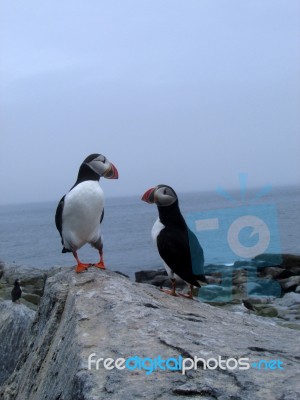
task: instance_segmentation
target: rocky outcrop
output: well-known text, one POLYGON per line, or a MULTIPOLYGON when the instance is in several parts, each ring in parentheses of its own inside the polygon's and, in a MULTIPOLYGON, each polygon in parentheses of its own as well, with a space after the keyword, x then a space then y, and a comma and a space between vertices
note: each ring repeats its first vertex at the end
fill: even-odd
POLYGON ((36 268, 26 267, 18 265, 6 264, 4 262, 0 262, 0 300, 11 300, 11 291, 14 285, 14 281, 19 278, 21 282, 22 292, 22 297, 21 302, 25 305, 34 310, 36 310, 39 303, 40 299, 43 294, 45 282, 48 275, 50 275, 50 271, 44 271, 40 269, 36 268))
POLYGON ((28 336, 28 330, 35 316, 35 312, 21 304, 12 303, 11 301, 2 301, 0 304, 0 385, 4 383, 5 381, 13 372, 26 344, 26 339, 28 336))
MULTIPOLYGON (((199 293, 195 289, 195 294, 199 296, 201 300, 207 303, 224 307, 233 310, 237 309, 236 304, 242 304, 242 300, 247 302, 243 304, 252 304, 250 311, 260 316, 277 318, 273 320, 284 326, 300 330, 300 308, 298 299, 300 291, 300 256, 287 254, 262 254, 249 261, 238 261, 231 265, 205 265, 205 271, 206 277, 209 284, 201 289, 199 293)), ((150 284, 161 287, 166 286, 170 287, 170 282, 164 269, 141 271, 136 273, 136 281, 150 284)), ((178 287, 183 288, 187 286, 184 283, 178 287)))
POLYGON ((241 307, 237 312, 231 312, 194 300, 167 295, 154 286, 135 283, 120 275, 109 271, 102 271, 93 267, 83 274, 75 274, 73 269, 66 268, 47 279, 44 294, 27 338, 27 343, 16 369, 0 391, 0 400, 45 400, 156 399, 167 400, 180 397, 200 399, 241 400, 255 399, 290 400, 300 399, 299 367, 300 353, 298 331, 278 326, 269 319, 247 314, 247 309, 241 307), (150 367, 154 368, 153 359, 160 357, 165 360, 172 358, 179 360, 198 357, 197 365, 184 371, 183 364, 178 361, 177 368, 174 359, 164 371, 157 366, 151 374, 150 367), (96 358, 126 359, 136 356, 125 369, 120 369, 109 359, 106 365, 109 369, 104 368, 103 360, 88 369, 88 358, 94 352, 96 358), (244 371, 234 366, 240 358, 247 358, 251 367, 244 371), (226 363, 216 367, 214 359, 219 361, 220 356, 226 363))

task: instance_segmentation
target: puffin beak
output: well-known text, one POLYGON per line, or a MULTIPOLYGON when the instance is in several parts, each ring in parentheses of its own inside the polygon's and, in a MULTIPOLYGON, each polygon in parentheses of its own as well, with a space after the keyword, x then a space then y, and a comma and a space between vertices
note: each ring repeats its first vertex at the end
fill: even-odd
POLYGON ((147 190, 142 197, 141 200, 146 202, 150 204, 153 204, 154 202, 154 193, 156 188, 152 188, 148 190, 147 190))
POLYGON ((117 168, 111 163, 110 164, 108 168, 103 175, 104 178, 111 179, 118 179, 118 177, 119 177, 117 168))

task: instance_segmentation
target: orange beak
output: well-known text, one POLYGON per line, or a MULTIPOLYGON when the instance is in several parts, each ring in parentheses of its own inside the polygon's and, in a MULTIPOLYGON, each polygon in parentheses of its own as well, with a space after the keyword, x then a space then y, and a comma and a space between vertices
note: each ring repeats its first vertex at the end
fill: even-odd
POLYGON ((155 199, 154 198, 154 193, 156 188, 151 188, 145 192, 142 197, 141 200, 146 202, 150 204, 153 204, 155 199))
POLYGON ((103 177, 104 177, 108 179, 118 179, 118 177, 119 177, 117 168, 111 163, 110 162, 110 166, 104 174, 103 177))

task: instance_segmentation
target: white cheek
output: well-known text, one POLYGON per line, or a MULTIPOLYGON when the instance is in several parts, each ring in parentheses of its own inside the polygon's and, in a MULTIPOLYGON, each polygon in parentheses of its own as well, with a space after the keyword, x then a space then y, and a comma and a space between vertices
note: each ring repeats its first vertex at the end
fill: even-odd
POLYGON ((89 164, 90 168, 95 172, 100 175, 102 175, 104 172, 106 168, 105 164, 104 164, 100 161, 91 161, 89 164))
POLYGON ((170 205, 175 202, 176 199, 173 197, 167 194, 159 193, 157 193, 155 197, 158 202, 159 205, 166 206, 170 205))

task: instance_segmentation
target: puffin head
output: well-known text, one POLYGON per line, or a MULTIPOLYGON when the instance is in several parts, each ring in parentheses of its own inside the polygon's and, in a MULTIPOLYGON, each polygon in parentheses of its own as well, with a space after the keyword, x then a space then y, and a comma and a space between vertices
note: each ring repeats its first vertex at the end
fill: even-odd
POLYGON ((148 189, 144 194, 141 199, 141 200, 146 202, 150 204, 155 204, 158 206, 169 206, 176 202, 178 200, 177 196, 175 192, 170 186, 162 184, 160 184, 153 188, 148 189))
POLYGON ((14 283, 14 286, 20 286, 20 282, 21 284, 20 279, 16 279, 14 283))
POLYGON ((109 179, 118 179, 118 171, 116 167, 104 156, 100 154, 91 154, 84 160, 82 164, 86 165, 101 177, 103 177, 109 179))

